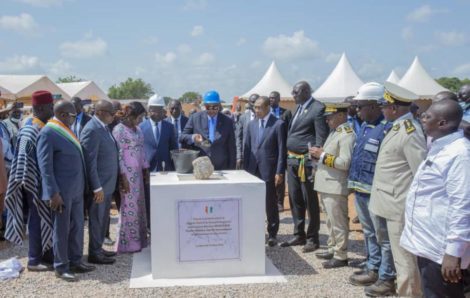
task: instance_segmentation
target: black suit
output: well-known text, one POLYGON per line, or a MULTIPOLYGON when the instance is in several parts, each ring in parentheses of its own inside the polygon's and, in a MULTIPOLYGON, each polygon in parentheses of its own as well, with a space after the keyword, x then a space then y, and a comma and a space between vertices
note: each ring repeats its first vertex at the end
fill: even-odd
MULTIPOLYGON (((288 168, 287 170, 289 197, 294 223, 294 235, 302 238, 306 237, 308 242, 319 244, 319 230, 320 226, 319 213, 319 206, 317 194, 313 190, 313 181, 312 166, 309 159, 305 159, 305 182, 302 182, 298 174, 299 166, 299 159, 293 158, 288 158, 287 163, 288 168), (306 233, 305 232, 305 211, 308 211, 309 221, 306 233)), ((287 143, 287 147, 288 153, 308 155, 308 144, 310 141, 311 146, 316 146, 321 147, 325 141, 329 132, 324 116, 325 106, 317 100, 313 99, 304 107, 299 105, 290 123, 288 132, 287 143)))
MULTIPOLYGON (((184 128, 186 125, 188 121, 188 117, 185 116, 181 114, 180 117, 180 119, 178 124, 180 128, 179 131, 183 132, 184 128)), ((169 116, 164 120, 174 125, 175 127, 175 134, 178 145, 180 144, 179 142, 179 138, 180 132, 179 134, 176 126, 171 116, 169 116)))
MULTIPOLYGON (((235 169, 236 161, 236 152, 234 126, 233 121, 222 113, 218 113, 217 118, 215 134, 215 139, 209 148, 192 147, 200 151, 200 155, 206 155, 210 158, 215 170, 224 170, 235 169)), ((192 134, 201 134, 204 140, 209 140, 209 132, 208 115, 206 111, 202 111, 191 115, 180 137, 180 141, 184 147, 193 145, 192 134)))
MULTIPOLYGON (((287 129, 292 119, 292 114, 291 110, 286 109, 279 106, 279 116, 278 118, 284 121, 286 127, 285 132, 286 135, 284 139, 286 142, 287 136, 287 129)), ((276 186, 276 192, 277 202, 279 206, 283 208, 284 204, 285 192, 285 178, 280 184, 276 186)), ((273 109, 272 112, 277 118, 276 112, 273 109)))
POLYGON ((259 136, 260 126, 260 119, 256 119, 250 122, 247 129, 244 150, 244 166, 245 170, 266 182, 266 211, 268 222, 268 233, 270 237, 276 237, 279 227, 279 213, 277 205, 275 182, 275 174, 285 174, 286 161, 285 132, 286 130, 285 123, 271 114, 265 125, 263 136, 259 136))

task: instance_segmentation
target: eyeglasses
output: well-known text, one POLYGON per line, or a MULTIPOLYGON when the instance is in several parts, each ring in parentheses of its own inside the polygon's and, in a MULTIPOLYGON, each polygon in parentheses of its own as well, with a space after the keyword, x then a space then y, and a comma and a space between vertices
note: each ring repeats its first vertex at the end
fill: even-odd
POLYGON ((206 110, 215 110, 213 111, 219 110, 219 106, 217 105, 207 105, 205 106, 206 110))
POLYGON ((77 114, 75 113, 69 113, 65 112, 62 114, 64 114, 68 117, 75 118, 77 117, 77 114))

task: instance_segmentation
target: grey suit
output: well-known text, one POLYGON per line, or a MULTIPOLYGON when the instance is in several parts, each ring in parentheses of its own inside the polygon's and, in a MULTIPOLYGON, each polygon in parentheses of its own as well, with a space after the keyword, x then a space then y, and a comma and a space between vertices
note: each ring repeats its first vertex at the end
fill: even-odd
POLYGON ((46 126, 41 131, 38 138, 37 149, 38 166, 40 170, 42 181, 42 200, 50 200, 56 192, 61 195, 64 204, 62 213, 53 212, 53 242, 54 264, 55 270, 62 273, 69 270, 69 264, 77 265, 81 263, 83 252, 84 214, 83 213, 83 198, 86 181, 85 180, 85 168, 80 149, 70 141, 54 130, 50 127, 46 126))
POLYGON ((89 181, 92 192, 102 188, 105 196, 104 202, 97 204, 92 200, 89 205, 89 255, 98 256, 102 254, 102 247, 106 232, 112 197, 116 187, 118 171, 118 152, 116 144, 111 134, 96 117, 93 117, 85 126, 81 133, 81 143, 83 148, 89 181))

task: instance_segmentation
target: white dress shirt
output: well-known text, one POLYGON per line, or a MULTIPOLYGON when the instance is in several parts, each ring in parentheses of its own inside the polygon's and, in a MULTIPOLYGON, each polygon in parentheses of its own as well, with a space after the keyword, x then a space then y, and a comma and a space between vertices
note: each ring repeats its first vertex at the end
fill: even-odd
POLYGON ((175 121, 179 122, 178 123, 177 130, 177 138, 176 143, 177 141, 178 148, 181 148, 181 144, 178 139, 181 134, 182 130, 181 123, 181 113, 178 118, 174 118, 173 116, 170 116, 171 121, 174 126, 176 127, 175 121))
POLYGON ((433 142, 427 157, 420 165, 411 185, 407 198, 405 213, 405 227, 401 237, 400 245, 413 254, 430 260, 441 265, 445 254, 461 258, 461 268, 467 268, 470 263, 470 141, 463 137, 462 130, 438 139, 433 142))
POLYGON ((154 138, 158 146, 158 141, 160 141, 156 139, 156 132, 157 128, 159 131, 159 135, 161 138, 161 121, 157 122, 153 121, 150 117, 149 120, 151 121, 152 125, 152 130, 154 138))

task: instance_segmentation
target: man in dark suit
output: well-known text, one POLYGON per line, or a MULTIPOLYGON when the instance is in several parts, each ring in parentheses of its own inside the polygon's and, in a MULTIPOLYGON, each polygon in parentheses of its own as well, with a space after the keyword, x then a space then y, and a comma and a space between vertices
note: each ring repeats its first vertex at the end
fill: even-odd
POLYGON ((115 141, 108 126, 113 122, 115 113, 112 103, 104 100, 99 100, 95 106, 95 114, 92 118, 85 126, 82 132, 80 141, 82 145, 86 164, 90 188, 93 193, 93 199, 89 204, 88 210, 89 218, 89 236, 88 259, 89 263, 102 264, 111 264, 115 262, 115 258, 110 258, 116 253, 103 250, 102 247, 104 241, 109 218, 112 196, 115 190, 117 184, 118 164, 118 149, 115 141))
POLYGON ((157 95, 149 99, 148 108, 149 118, 141 123, 139 126, 144 136, 144 149, 146 158, 150 165, 150 171, 174 171, 174 166, 171 158, 170 151, 178 148, 175 136, 175 129, 172 123, 163 120, 165 119, 164 106, 164 101, 162 97, 157 95))
POLYGON ((276 238, 279 227, 279 212, 277 207, 276 186, 283 182, 286 164, 286 142, 285 123, 270 113, 269 97, 261 96, 255 103, 254 108, 256 115, 256 119, 250 122, 248 126, 244 148, 244 166, 245 170, 266 182, 266 212, 268 223, 267 227, 268 233, 268 245, 271 247, 277 244, 276 238))
POLYGON ((83 105, 82 101, 80 97, 73 97, 71 100, 75 108, 77 115, 77 116, 71 128, 77 137, 78 138, 80 138, 80 135, 82 131, 85 126, 91 119, 91 117, 84 112, 83 109, 83 105))
POLYGON ((319 248, 319 230, 320 226, 319 211, 319 204, 317 195, 313 188, 313 166, 308 157, 308 146, 322 147, 328 135, 328 128, 324 116, 325 106, 311 96, 312 91, 310 85, 304 81, 300 81, 294 87, 292 93, 295 101, 298 106, 288 129, 287 146, 288 153, 287 168, 289 199, 291 207, 294 224, 294 238, 281 244, 282 247, 297 245, 305 245, 301 251, 308 252, 314 251, 319 248), (305 231, 305 212, 308 212, 309 221, 306 233, 305 231))
MULTIPOLYGON (((286 127, 289 127, 290 122, 292 119, 292 115, 291 111, 283 108, 279 106, 280 100, 280 93, 276 91, 272 91, 269 96, 270 104, 271 108, 271 112, 275 117, 284 121, 286 127)), ((280 212, 284 211, 285 186, 285 180, 281 181, 283 182, 276 186, 276 192, 278 208, 280 212)), ((286 134, 285 141, 287 137, 287 128, 285 132, 286 134)))
POLYGON ((180 137, 180 140, 183 146, 196 145, 199 149, 201 155, 206 155, 210 158, 215 170, 222 170, 235 169, 236 161, 236 151, 234 125, 232 120, 220 112, 220 99, 219 94, 215 91, 210 91, 205 93, 204 98, 205 111, 199 112, 191 115, 180 137))
POLYGON ((236 155, 237 161, 236 165, 236 169, 243 169, 243 154, 246 131, 248 127, 249 122, 255 119, 255 114, 253 109, 254 107, 255 101, 259 98, 259 94, 251 94, 245 106, 245 112, 240 116, 239 120, 236 125, 235 130, 236 145, 237 149, 236 155))
POLYGON ((76 114, 74 106, 71 102, 63 100, 55 103, 54 110, 55 118, 49 121, 39 134, 37 146, 37 157, 42 180, 42 200, 49 201, 53 216, 53 243, 54 267, 57 277, 67 281, 76 281, 77 279, 74 273, 80 273, 92 271, 96 268, 82 263, 84 235, 83 195, 85 188, 85 166, 81 146, 76 136, 68 129, 74 122, 76 114))
POLYGON ((179 141, 179 137, 184 129, 185 126, 188 120, 188 118, 182 114, 182 106, 180 101, 176 99, 172 99, 169 103, 168 105, 168 109, 171 115, 164 119, 174 125, 175 131, 175 137, 177 141, 178 148, 182 147, 180 142, 179 141))

